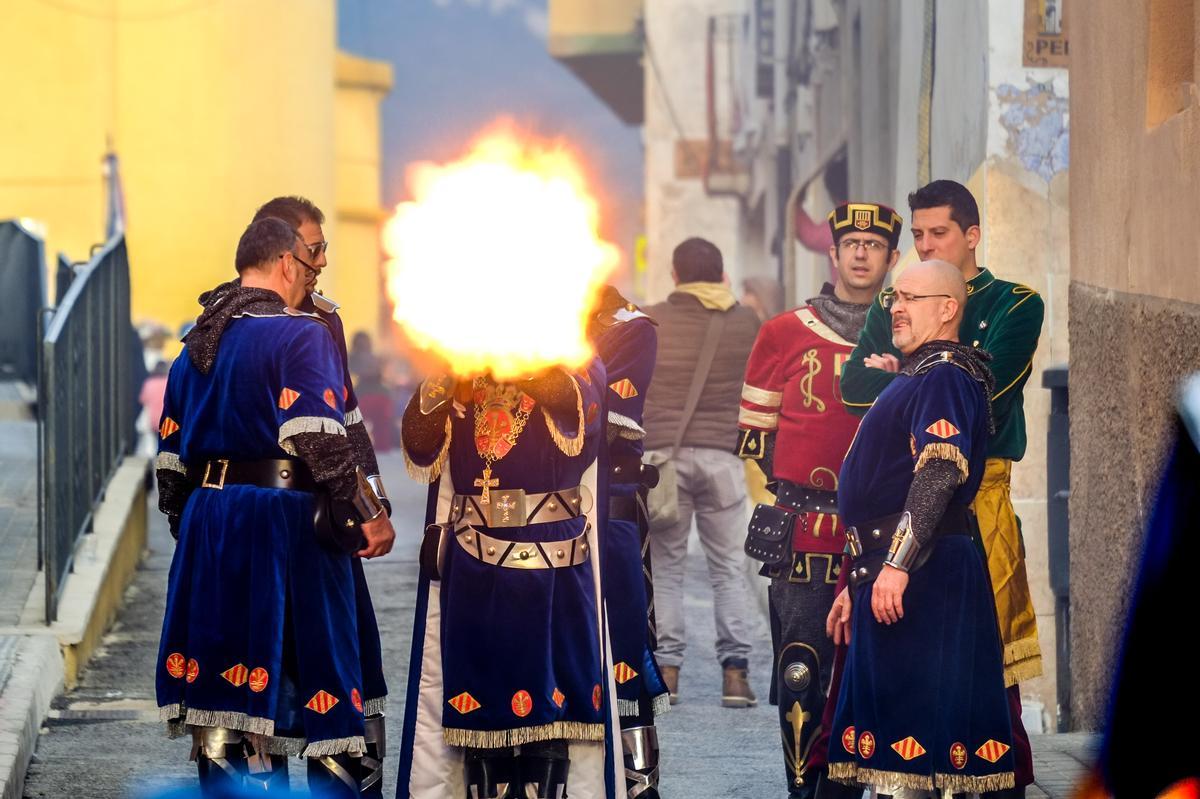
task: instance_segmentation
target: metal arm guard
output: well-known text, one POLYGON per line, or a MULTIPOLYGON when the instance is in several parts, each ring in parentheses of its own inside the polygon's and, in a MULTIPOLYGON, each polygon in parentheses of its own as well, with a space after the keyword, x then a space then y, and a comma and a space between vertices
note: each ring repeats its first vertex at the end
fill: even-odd
POLYGON ((627 795, 629 799, 658 799, 659 769, 659 748, 655 726, 642 726, 624 729, 621 734, 624 753, 624 763, 627 795))
POLYGON ((355 466, 357 490, 352 500, 355 511, 358 515, 361 522, 372 521, 387 511, 383 502, 361 467, 355 466))
POLYGON ((912 528, 911 514, 907 511, 902 514, 892 538, 891 545, 884 563, 906 572, 910 570, 917 559, 920 546, 912 528))
POLYGON ((820 660, 815 650, 806 643, 793 642, 784 646, 779 656, 777 675, 778 706, 789 791, 794 795, 801 793, 811 782, 815 788, 816 774, 809 774, 810 751, 819 736, 825 701, 821 691, 820 660))

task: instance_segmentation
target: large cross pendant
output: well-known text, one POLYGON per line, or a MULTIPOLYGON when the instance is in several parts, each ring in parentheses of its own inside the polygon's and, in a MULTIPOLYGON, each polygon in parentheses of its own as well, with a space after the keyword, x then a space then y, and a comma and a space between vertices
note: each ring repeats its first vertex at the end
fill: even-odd
POLYGON ((482 488, 481 497, 482 504, 490 504, 490 489, 498 487, 500 480, 491 477, 492 472, 490 466, 485 466, 481 478, 474 479, 474 486, 482 488))

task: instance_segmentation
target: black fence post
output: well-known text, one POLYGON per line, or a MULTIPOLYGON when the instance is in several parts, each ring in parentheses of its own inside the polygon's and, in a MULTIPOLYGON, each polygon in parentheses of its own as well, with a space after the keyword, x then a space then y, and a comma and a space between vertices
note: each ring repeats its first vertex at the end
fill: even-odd
POLYGON ((1068 366, 1050 367, 1043 372, 1043 387, 1051 390, 1051 407, 1047 437, 1048 558, 1051 588, 1055 598, 1057 711, 1057 732, 1065 732, 1071 729, 1070 618, 1070 559, 1069 540, 1070 444, 1068 366))

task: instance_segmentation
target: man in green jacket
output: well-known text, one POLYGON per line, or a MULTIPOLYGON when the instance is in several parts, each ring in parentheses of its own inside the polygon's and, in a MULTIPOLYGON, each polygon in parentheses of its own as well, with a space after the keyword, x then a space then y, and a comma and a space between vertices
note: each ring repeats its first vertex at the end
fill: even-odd
MULTIPOLYGON (((1041 675, 1042 666, 1035 615, 1029 588, 1019 523, 1012 507, 1010 491, 1011 465, 1023 457, 1027 442, 1022 392, 1029 377, 1044 314, 1043 299, 1029 286, 1000 280, 977 264, 976 253, 981 237, 977 203, 965 186, 950 180, 936 180, 909 195, 914 243, 920 260, 941 259, 957 265, 966 280, 968 297, 961 329, 961 341, 989 352, 996 386, 992 401, 995 431, 989 440, 984 478, 974 502, 996 602, 1003 646, 1005 676, 1013 725, 1017 796, 1033 781, 1031 750, 1021 721, 1018 682, 1041 675)), ((844 403, 851 412, 863 415, 896 374, 901 355, 893 344, 890 315, 886 309, 893 287, 883 290, 869 312, 857 346, 842 371, 841 386, 844 403)))

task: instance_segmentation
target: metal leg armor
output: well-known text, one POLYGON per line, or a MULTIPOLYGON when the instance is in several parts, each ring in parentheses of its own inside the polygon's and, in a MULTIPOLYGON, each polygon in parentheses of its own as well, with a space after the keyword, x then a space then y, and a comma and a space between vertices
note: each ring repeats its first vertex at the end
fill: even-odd
POLYGON ((820 660, 814 648, 805 643, 791 642, 781 649, 777 664, 777 686, 778 706, 789 792, 789 796, 810 798, 814 796, 818 774, 809 771, 809 753, 819 734, 824 703, 821 687, 820 660))
POLYGON ((307 758, 307 774, 310 791, 315 795, 329 799, 356 799, 359 795, 359 784, 355 776, 359 769, 358 758, 343 754, 307 758))
POLYGON ((624 753, 624 763, 627 795, 628 799, 659 799, 659 748, 655 726, 641 726, 624 729, 621 734, 624 753))
POLYGON ((467 799, 514 799, 518 776, 517 749, 480 749, 468 748, 465 753, 465 783, 467 790, 467 799))
POLYGON ((385 719, 383 713, 367 716, 364 722, 364 736, 366 750, 359 763, 360 767, 359 776, 360 793, 365 796, 382 797, 383 762, 386 752, 385 719))
POLYGON ((564 799, 569 766, 568 743, 560 739, 521 746, 519 753, 519 765, 521 792, 517 795, 522 799, 564 799))
POLYGON ((239 731, 221 727, 192 727, 193 745, 189 759, 197 763, 200 787, 202 796, 218 796, 241 789, 247 770, 248 751, 245 734, 239 731))

